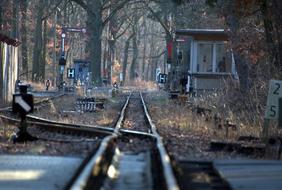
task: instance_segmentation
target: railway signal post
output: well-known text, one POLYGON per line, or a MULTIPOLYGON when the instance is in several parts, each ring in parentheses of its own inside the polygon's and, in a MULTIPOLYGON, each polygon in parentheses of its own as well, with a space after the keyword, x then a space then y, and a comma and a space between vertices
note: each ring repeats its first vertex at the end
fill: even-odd
POLYGON ((18 113, 19 114, 21 119, 19 128, 19 132, 13 137, 13 141, 14 143, 19 142, 23 142, 37 140, 37 138, 30 135, 27 131, 27 126, 26 115, 33 112, 33 95, 29 94, 27 94, 27 91, 28 85, 20 85, 19 88, 20 89, 20 93, 14 94, 13 97, 12 109, 14 113, 18 113))
POLYGON ((63 89, 63 81, 64 69, 66 64, 65 53, 65 44, 66 32, 64 28, 62 29, 61 40, 61 53, 59 61, 59 85, 59 89, 63 89))
MULTIPOLYGON (((62 27, 61 40, 61 50, 59 62, 60 69, 59 73, 59 89, 64 89, 64 83, 65 85, 64 78, 64 72, 66 64, 65 48, 66 34, 68 32, 81 33, 85 34, 86 32, 86 28, 68 27, 62 27)), ((69 79, 69 74, 68 77, 69 79)))

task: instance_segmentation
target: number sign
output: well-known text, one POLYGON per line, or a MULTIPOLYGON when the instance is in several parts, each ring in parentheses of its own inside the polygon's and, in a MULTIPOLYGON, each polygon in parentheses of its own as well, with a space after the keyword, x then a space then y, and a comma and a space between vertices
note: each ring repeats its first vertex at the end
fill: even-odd
POLYGON ((275 80, 271 80, 270 82, 268 94, 267 103, 265 114, 265 119, 277 119, 278 117, 278 107, 279 101, 278 101, 282 96, 282 81, 275 80))

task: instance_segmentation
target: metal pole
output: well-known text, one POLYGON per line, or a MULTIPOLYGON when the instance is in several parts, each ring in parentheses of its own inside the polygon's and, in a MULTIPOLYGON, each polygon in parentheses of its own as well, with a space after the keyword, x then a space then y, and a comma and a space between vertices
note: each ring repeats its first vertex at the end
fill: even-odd
MULTIPOLYGON (((66 36, 65 31, 66 33, 64 26, 62 29, 61 39, 62 37, 61 44, 61 59, 65 59, 65 38, 66 36)), ((64 65, 60 65, 60 82, 59 80, 60 84, 60 86, 63 90, 63 79, 64 69, 64 65)))

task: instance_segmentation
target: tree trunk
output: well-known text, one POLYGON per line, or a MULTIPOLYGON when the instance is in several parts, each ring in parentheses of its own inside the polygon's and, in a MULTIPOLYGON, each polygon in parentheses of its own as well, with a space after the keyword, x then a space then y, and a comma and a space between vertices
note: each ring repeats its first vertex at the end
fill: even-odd
POLYGON ((272 0, 272 11, 271 13, 273 14, 275 25, 275 29, 276 35, 279 41, 277 42, 280 43, 281 43, 281 38, 282 30, 281 32, 282 26, 281 27, 282 21, 282 19, 281 14, 282 8, 281 1, 276 0, 272 0))
POLYGON ((130 43, 130 41, 134 34, 130 36, 126 41, 124 49, 124 55, 122 68, 123 78, 123 83, 125 83, 125 82, 127 71, 128 55, 128 51, 130 43))
POLYGON ((240 89, 242 93, 246 93, 249 87, 248 81, 249 79, 249 64, 247 64, 246 60, 243 56, 236 52, 233 53, 233 54, 236 65, 236 67, 239 77, 240 89))
POLYGON ((45 80, 45 72, 46 58, 47 48, 46 50, 47 42, 47 19, 46 19, 42 22, 44 23, 43 26, 43 34, 42 55, 40 64, 39 75, 41 76, 42 80, 43 83, 45 80))
POLYGON ((102 69, 102 77, 106 78, 107 76, 106 69, 107 71, 106 67, 107 69, 107 60, 108 62, 107 58, 108 54, 107 48, 108 50, 108 42, 106 41, 105 40, 103 54, 102 69))
POLYGON ((19 16, 18 11, 19 13, 18 9, 19 10, 18 0, 14 0, 13 3, 13 7, 12 20, 11 24, 12 22, 12 26, 11 37, 15 39, 18 38, 18 20, 19 16))
POLYGON ((43 0, 39 0, 38 9, 36 20, 35 37, 35 41, 33 53, 33 61, 32 76, 32 80, 37 82, 39 81, 41 76, 39 74, 40 65, 42 53, 42 25, 43 7, 43 0))
POLYGON ((2 31, 3 17, 3 9, 2 8, 4 3, 1 1, 0 2, 0 31, 2 31))
POLYGON ((87 28, 89 32, 89 38, 87 47, 89 48, 89 58, 91 63, 90 66, 90 70, 92 73, 92 80, 96 83, 94 84, 100 85, 102 84, 101 75, 101 52, 102 54, 101 45, 101 39, 103 27, 102 18, 102 4, 100 0, 95 1, 91 0, 87 0, 88 9, 87 12, 87 28))
POLYGON ((146 77, 145 77, 147 82, 148 80, 149 82, 149 80, 150 75, 149 77, 150 73, 149 71, 150 71, 151 64, 150 60, 147 66, 146 73, 146 77))
POLYGON ((135 80, 133 79, 137 78, 137 67, 138 51, 138 44, 137 39, 138 23, 139 19, 137 15, 134 15, 133 19, 133 23, 132 28, 134 34, 133 35, 132 42, 133 54, 132 61, 130 69, 129 78, 131 80, 135 80))
MULTIPOLYGON (((109 55, 108 74, 109 76, 107 77, 111 80, 109 82, 111 85, 112 81, 112 67, 114 66, 115 56, 115 50, 116 44, 115 46, 116 41, 115 36, 116 38, 116 32, 115 30, 117 26, 117 21, 116 16, 113 16, 109 21, 108 26, 109 24, 109 33, 108 37, 109 37, 108 41, 109 47, 109 55)), ((111 10, 110 8, 109 13, 111 10)))
POLYGON ((145 19, 144 20, 143 26, 144 28, 144 32, 143 36, 144 34, 143 43, 143 52, 142 67, 142 79, 145 80, 145 70, 146 60, 147 44, 147 27, 145 19))
POLYGON ((137 78, 136 72, 138 71, 136 71, 137 67, 136 69, 138 54, 138 48, 137 41, 137 37, 136 33, 133 37, 132 44, 133 42, 133 56, 131 65, 130 70, 130 80, 135 80, 133 79, 137 78))
POLYGON ((240 87, 240 89, 242 93, 246 93, 249 87, 248 83, 250 82, 248 81, 249 75, 249 66, 245 58, 242 53, 239 53, 238 51, 240 44, 240 39, 239 32, 240 26, 239 19, 239 15, 236 14, 236 1, 224 1, 225 7, 225 14, 226 24, 229 26, 230 30, 230 36, 231 44, 234 50, 234 58, 239 77, 240 87))
POLYGON ((155 81, 156 77, 156 73, 157 65, 158 62, 157 59, 155 60, 153 60, 153 62, 151 70, 151 81, 155 81))
POLYGON ((279 75, 277 76, 280 80, 282 77, 282 73, 281 75, 282 67, 282 39, 281 37, 282 33, 282 29, 281 24, 282 26, 282 20, 281 16, 282 6, 280 1, 276 0, 271 0, 269 1, 263 0, 262 4, 262 11, 264 20, 266 36, 268 37, 267 39, 271 37, 272 41, 268 42, 267 40, 269 52, 269 53, 272 60, 271 60, 275 67, 274 70, 276 71, 273 73, 277 73, 279 75), (267 31, 267 29, 269 30, 271 31, 267 31))
POLYGON ((21 3, 21 12, 22 16, 21 25, 21 39, 22 43, 21 43, 22 61, 22 73, 24 73, 23 76, 27 81, 28 79, 28 55, 27 38, 27 24, 26 26, 27 20, 27 10, 28 4, 27 0, 22 0, 21 3))
POLYGON ((266 42, 268 50, 268 54, 270 61, 270 63, 273 63, 276 67, 277 65, 277 54, 273 37, 273 25, 272 21, 270 17, 269 8, 268 2, 266 0, 262 0, 260 6, 261 11, 263 18, 264 26, 265 30, 265 34, 266 42))
POLYGON ((54 40, 53 48, 53 67, 52 71, 53 73, 52 78, 53 78, 52 82, 52 86, 56 86, 55 85, 57 82, 57 56, 56 47, 57 43, 56 30, 56 26, 58 19, 57 11, 56 11, 54 16, 53 29, 53 42, 54 40))
POLYGON ((151 77, 152 73, 150 72, 153 68, 153 61, 152 57, 153 55, 153 51, 155 47, 154 46, 154 42, 152 38, 152 36, 148 41, 150 42, 149 49, 149 57, 148 64, 146 72, 146 80, 148 81, 150 80, 152 76, 151 77))
POLYGON ((12 19, 13 19, 11 15, 10 14, 13 14, 13 1, 6 1, 0 0, 0 6, 2 10, 2 18, 1 25, 2 29, 0 30, 1 34, 2 34, 6 35, 11 36, 10 31, 11 30, 6 28, 10 28, 11 22, 12 24, 12 19), (8 15, 7 13, 9 13, 9 16, 8 15))

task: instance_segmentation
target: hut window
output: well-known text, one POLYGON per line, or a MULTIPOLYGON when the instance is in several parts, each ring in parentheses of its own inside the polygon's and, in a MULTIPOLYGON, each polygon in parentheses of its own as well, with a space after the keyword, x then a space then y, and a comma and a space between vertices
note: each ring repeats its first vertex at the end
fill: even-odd
POLYGON ((205 42, 201 42, 203 43, 198 43, 197 50, 197 64, 196 71, 199 72, 203 72, 224 73, 229 73, 231 70, 231 62, 230 55, 231 54, 226 51, 226 45, 223 43, 209 42, 211 43, 205 42))
POLYGON ((211 44, 200 44, 198 45, 197 62, 197 72, 212 72, 212 61, 213 49, 213 45, 211 44))
POLYGON ((226 51, 226 45, 224 44, 216 44, 216 64, 215 62, 216 68, 216 72, 231 72, 231 62, 230 53, 226 51))

